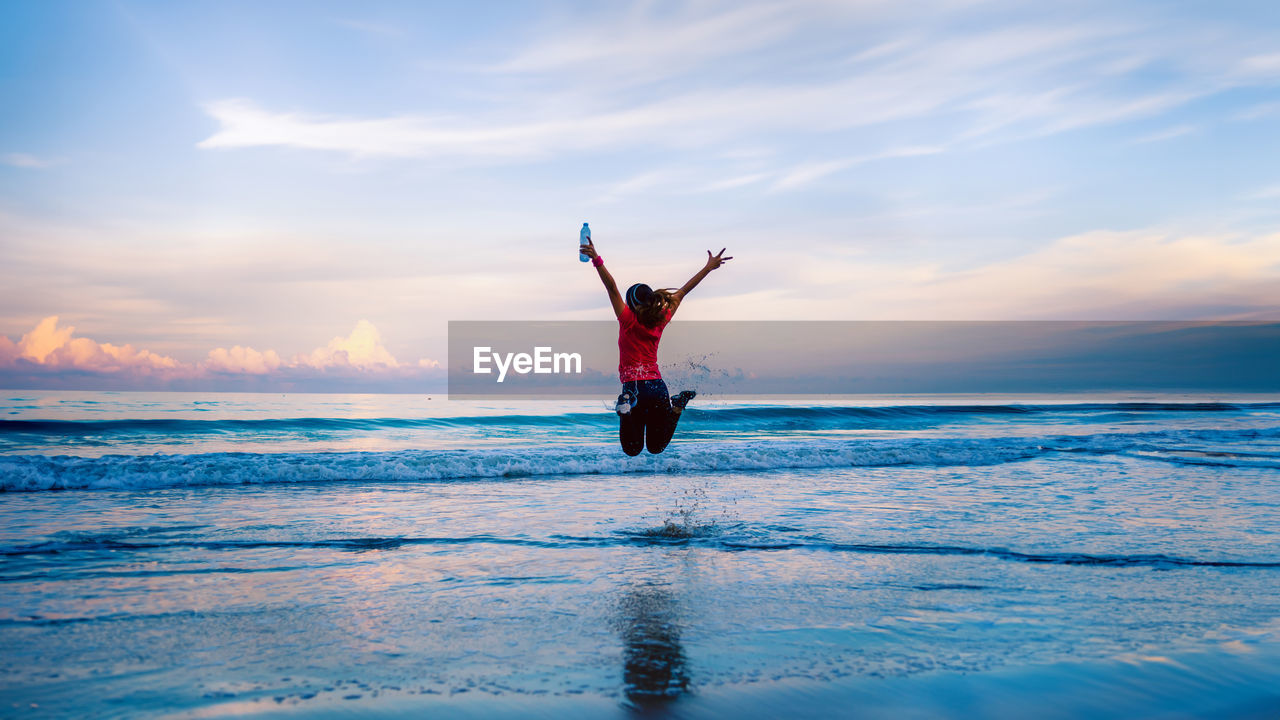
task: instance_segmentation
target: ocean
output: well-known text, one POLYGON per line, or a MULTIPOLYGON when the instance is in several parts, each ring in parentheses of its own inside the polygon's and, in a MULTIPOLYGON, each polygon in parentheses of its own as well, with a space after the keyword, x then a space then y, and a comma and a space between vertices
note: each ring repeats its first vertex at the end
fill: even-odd
POLYGON ((461 401, 438 396, 130 393, 12 390, 0 392, 0 711, 4 717, 218 717, 247 714, 307 717, 1280 717, 1280 396, 1153 394, 696 398, 665 454, 627 458, 618 447, 610 401, 461 401))

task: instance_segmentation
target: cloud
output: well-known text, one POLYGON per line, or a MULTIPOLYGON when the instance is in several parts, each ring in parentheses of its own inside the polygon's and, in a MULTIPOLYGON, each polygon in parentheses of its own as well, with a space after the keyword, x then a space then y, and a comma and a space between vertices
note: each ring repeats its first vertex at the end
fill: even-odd
POLYGON ((228 99, 206 104, 205 109, 222 127, 212 136, 198 143, 197 147, 206 149, 283 146, 312 150, 342 151, 361 156, 410 156, 444 153, 454 146, 464 146, 478 151, 485 146, 487 140, 495 140, 491 133, 440 128, 424 118, 402 117, 363 120, 294 113, 274 113, 263 110, 250 101, 242 99, 228 99))
POLYGON ((1195 127, 1188 125, 1180 125, 1137 138, 1133 142, 1136 144, 1141 144, 1159 142, 1183 136, 1191 133, 1195 131, 1195 127))
POLYGON ((1280 112, 1280 102, 1264 102, 1244 109, 1231 116, 1231 119, 1239 121, 1251 121, 1272 116, 1280 112))
POLYGON ((15 377, 21 383, 56 381, 70 372, 79 378, 90 376, 134 383, 138 387, 167 387, 173 389, 243 389, 238 385, 217 384, 238 378, 256 382, 252 389, 270 389, 273 384, 288 387, 304 381, 310 389, 326 389, 323 380, 382 382, 381 389, 404 389, 438 374, 440 363, 426 358, 410 363, 399 363, 382 344, 380 333, 368 320, 360 320, 348 336, 334 338, 328 344, 285 362, 275 350, 260 351, 246 346, 212 349, 203 362, 189 363, 128 345, 119 346, 74 336, 74 326, 59 327, 57 315, 42 319, 17 342, 0 335, 0 380, 9 381, 15 377))
POLYGON ((427 357, 411 363, 402 363, 395 358, 383 344, 380 332, 367 320, 361 319, 348 336, 334 338, 326 345, 296 356, 287 362, 274 350, 259 351, 251 347, 235 346, 229 349, 220 347, 210 351, 206 359, 199 367, 200 371, 232 375, 254 375, 307 376, 316 371, 329 374, 337 373, 356 374, 362 373, 377 374, 397 371, 401 375, 418 370, 439 369, 440 363, 427 357))
POLYGON ((363 370, 392 369, 402 366, 382 344, 380 333, 371 323, 362 319, 347 337, 335 337, 325 346, 317 349, 306 355, 298 355, 293 365, 320 369, 337 367, 342 368, 355 368, 363 370))
POLYGON ((800 164, 787 172, 772 185, 774 191, 793 189, 803 186, 852 166, 853 162, 846 160, 836 160, 821 162, 800 164))
POLYGON ((666 74, 673 67, 688 68, 712 60, 760 48, 782 40, 806 19, 799 4, 748 4, 744 3, 720 12, 700 12, 699 6, 688 7, 676 17, 658 17, 651 6, 637 5, 615 16, 589 20, 543 38, 509 58, 486 68, 490 73, 541 73, 606 69, 610 75, 624 74, 649 78, 666 74), (566 35, 573 35, 573 41, 566 42, 566 35))
POLYGON ((30 169, 43 169, 58 164, 58 160, 43 158, 33 155, 25 153, 10 153, 0 157, 0 162, 11 167, 30 169))
POLYGON ((1247 200, 1267 200, 1280 198, 1280 184, 1264 187, 1256 191, 1245 196, 1247 200))
POLYGON ((932 3, 942 9, 936 24, 920 25, 918 9, 901 9, 890 3, 810 3, 701 4, 674 11, 663 5, 640 4, 608 17, 560 26, 477 73, 459 75, 477 88, 465 112, 442 113, 432 108, 378 117, 274 109, 247 98, 214 100, 203 107, 220 127, 197 145, 205 149, 280 147, 344 153, 359 157, 452 158, 481 162, 516 161, 591 150, 655 147, 702 149, 784 132, 819 135, 914 119, 936 120, 914 143, 937 146, 961 138, 973 142, 1004 142, 1160 115, 1193 100, 1244 85, 1266 83, 1272 56, 1251 56, 1233 46, 1207 48, 1195 28, 1172 26, 1152 34, 1143 23, 1097 18, 1089 22, 1049 18, 1036 23, 976 14, 966 3, 932 3), (1155 63, 1164 69, 1158 79, 1143 73, 1155 63))
POLYGON ((398 376, 411 376, 415 371, 440 369, 440 363, 427 357, 414 362, 399 362, 383 344, 381 334, 369 320, 360 319, 348 336, 335 337, 326 344, 309 352, 296 355, 287 362, 274 350, 259 351, 250 347, 217 348, 209 352, 207 359, 201 365, 202 370, 228 374, 299 376, 309 376, 317 372, 328 374, 390 374, 398 376))
POLYGON ((18 345, 6 336, 0 335, 0 368, 10 367, 14 365, 19 355, 18 345))
POLYGON ((19 350, 18 356, 39 363, 44 363, 49 356, 57 349, 69 343, 74 327, 57 328, 58 316, 50 316, 40 321, 35 328, 24 336, 18 346, 19 350))
POLYGON ((209 352, 204 368, 210 371, 219 373, 264 375, 279 369, 283 364, 278 354, 273 350, 261 352, 252 348, 237 345, 229 349, 217 348, 209 352))
POLYGON ((897 148, 869 155, 830 161, 802 164, 788 171, 774 183, 771 189, 775 191, 795 189, 832 174, 855 166, 881 159, 913 157, 943 153, 945 148, 920 146, 897 148))
POLYGON ((21 361, 45 367, 104 373, 130 372, 145 374, 170 372, 182 369, 182 364, 175 359, 145 350, 139 350, 128 344, 119 346, 108 343, 99 343, 90 339, 73 337, 74 326, 58 327, 58 316, 50 316, 43 319, 16 344, 5 338, 6 343, 0 345, 0 364, 12 367, 21 361))
POLYGON ((1274 79, 1280 76, 1280 53, 1270 53, 1270 54, 1250 56, 1241 60, 1238 66, 1238 71, 1243 75, 1274 79))
POLYGON ((1106 317, 1110 319, 1150 318, 1185 319, 1188 311, 1228 317, 1239 310, 1280 310, 1280 234, 1249 238, 1222 236, 1175 236, 1153 231, 1098 231, 1064 238, 1043 249, 1015 259, 936 279, 934 295, 978 309, 985 303, 988 313, 1000 311, 1000 297, 1016 298, 1019 317, 1106 317))
MULTIPOLYGON (((827 251, 799 256, 790 246, 741 254, 730 274, 714 283, 689 306, 687 319, 1051 320, 1280 320, 1280 233, 1254 236, 1176 234, 1151 228, 1139 231, 1100 230, 1061 238, 1033 251, 967 267, 948 266, 938 262, 891 261, 876 253, 827 251)), ((0 335, 0 387, 66 387, 74 379, 83 388, 300 391, 420 391, 443 383, 441 364, 433 360, 401 361, 393 356, 374 325, 363 319, 346 335, 287 360, 278 352, 239 345, 215 348, 201 362, 189 363, 128 345, 115 345, 75 336, 74 329, 50 315, 16 341, 0 335)))
MULTIPOLYGON (((1219 320, 1266 317, 1280 320, 1280 234, 1255 236, 1177 235, 1157 230, 1129 231, 1100 230, 1062 238, 1034 251, 968 268, 949 268, 936 264, 875 262, 865 257, 841 258, 833 256, 794 272, 786 279, 785 288, 805 287, 804 301, 793 292, 781 292, 764 304, 769 319, 799 316, 801 304, 813 319, 850 319, 848 307, 858 309, 853 317, 871 319, 952 320, 1219 320), (814 314, 824 296, 830 308, 814 314)), ((736 298, 723 300, 729 307, 745 301, 736 298)))
POLYGON ((769 173, 749 173, 709 183, 698 190, 701 192, 715 192, 743 187, 761 182, 769 177, 769 173))
POLYGON ((682 173, 670 170, 654 170, 641 173, 615 183, 608 187, 605 191, 595 202, 600 203, 613 202, 625 197, 645 192, 660 187, 669 187, 682 179, 682 173))

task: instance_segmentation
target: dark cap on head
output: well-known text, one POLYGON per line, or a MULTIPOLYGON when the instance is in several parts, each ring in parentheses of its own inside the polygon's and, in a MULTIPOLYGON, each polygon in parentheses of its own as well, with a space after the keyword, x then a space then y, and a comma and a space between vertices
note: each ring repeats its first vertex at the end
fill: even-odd
POLYGON ((629 288, 626 294, 626 302, 629 308, 634 312, 650 302, 654 294, 651 287, 642 283, 636 283, 629 288))

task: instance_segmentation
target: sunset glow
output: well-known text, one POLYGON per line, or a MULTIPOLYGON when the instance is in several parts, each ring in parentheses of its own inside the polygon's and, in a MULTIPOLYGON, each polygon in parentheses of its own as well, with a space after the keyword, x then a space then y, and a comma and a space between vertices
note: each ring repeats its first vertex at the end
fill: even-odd
POLYGON ((12 369, 32 362, 45 385, 65 372, 113 378, 251 376, 263 385, 297 373, 348 374, 412 393, 445 356, 448 320, 607 320, 609 309, 569 248, 583 220, 590 220, 601 253, 631 282, 678 285, 696 268, 706 248, 732 247, 736 269, 705 290, 685 317, 708 320, 1141 320, 1274 319, 1280 316, 1279 56, 1266 6, 1235 5, 1229 10, 1109 2, 1059 8, 931 0, 921 3, 508 4, 499 11, 392 2, 370 6, 275 3, 81 3, 73 14, 46 3, 8 4, 0 51, 6 107, 0 126, 0 352, 9 384, 32 381, 12 369))

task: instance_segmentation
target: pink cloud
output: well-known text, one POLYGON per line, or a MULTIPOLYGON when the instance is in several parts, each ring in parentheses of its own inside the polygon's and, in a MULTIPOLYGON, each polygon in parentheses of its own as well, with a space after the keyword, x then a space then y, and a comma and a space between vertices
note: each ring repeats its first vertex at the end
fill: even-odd
POLYGON ((139 349, 127 344, 119 346, 108 343, 99 343, 91 339, 73 337, 74 326, 58 327, 58 316, 49 316, 42 320, 16 344, 6 338, 0 345, 0 361, 10 367, 21 359, 40 366, 110 373, 129 370, 144 373, 174 371, 182 368, 183 364, 170 357, 139 349))
POLYGON ((335 337, 326 345, 298 355, 286 363, 274 350, 259 351, 250 347, 215 348, 200 367, 206 370, 222 373, 262 375, 278 371, 336 371, 381 372, 417 369, 435 369, 441 366, 436 360, 422 359, 414 363, 399 362, 383 345, 380 333, 371 322, 361 319, 347 337, 335 337))
POLYGON ((138 386, 184 389, 299 387, 323 389, 329 381, 353 382, 359 385, 385 383, 412 385, 440 371, 440 363, 426 358, 413 362, 400 362, 387 350, 375 325, 361 319, 349 335, 332 339, 329 343, 287 361, 274 350, 258 350, 247 346, 219 347, 210 351, 202 362, 188 363, 129 345, 115 345, 74 336, 74 326, 59 327, 57 316, 46 317, 16 342, 0 335, 0 367, 20 383, 55 381, 71 371, 80 376, 110 378, 113 387, 136 381, 138 386))
POLYGON ((10 367, 14 365, 16 360, 19 355, 17 344, 5 336, 0 336, 0 367, 10 367))
POLYGON ((333 367, 347 367, 363 369, 396 368, 401 366, 383 345, 379 331, 369 321, 361 319, 348 337, 335 337, 324 347, 318 348, 306 355, 297 355, 293 365, 310 367, 319 369, 333 367))
POLYGON ((202 366, 207 370, 225 373, 262 375, 275 371, 284 364, 278 354, 273 350, 261 352, 249 347, 244 347, 237 345, 229 349, 217 348, 209 352, 208 357, 202 366))

